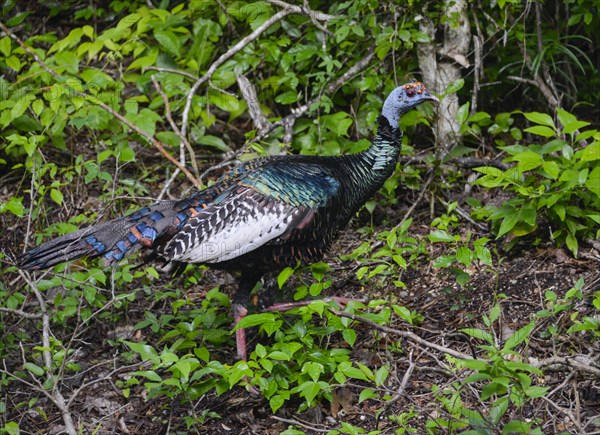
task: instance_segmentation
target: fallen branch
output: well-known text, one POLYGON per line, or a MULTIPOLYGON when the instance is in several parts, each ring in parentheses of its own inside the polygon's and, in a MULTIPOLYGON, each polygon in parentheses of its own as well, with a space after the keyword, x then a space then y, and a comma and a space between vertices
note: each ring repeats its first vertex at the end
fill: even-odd
POLYGON ((435 343, 433 343, 422 338, 410 331, 404 331, 382 325, 364 317, 358 315, 329 308, 329 310, 336 315, 340 317, 345 317, 355 321, 363 323, 385 332, 405 338, 423 346, 434 349, 452 356, 463 359, 472 359, 472 356, 463 353, 435 343))
POLYGON ((544 368, 553 369, 557 366, 565 366, 573 368, 581 372, 590 374, 600 379, 600 368, 595 367, 593 366, 598 366, 598 362, 596 362, 590 357, 587 355, 580 354, 572 356, 555 356, 543 359, 529 358, 529 364, 537 368, 544 368))
POLYGON ((2 307, 0 307, 0 311, 15 315, 15 316, 24 318, 29 319, 39 319, 43 317, 43 315, 41 314, 37 314, 29 313, 19 309, 14 309, 2 307))
POLYGON ((296 425, 315 432, 322 433, 328 433, 332 430, 330 429, 320 429, 297 420, 284 418, 273 415, 269 417, 274 420, 289 424, 296 425))

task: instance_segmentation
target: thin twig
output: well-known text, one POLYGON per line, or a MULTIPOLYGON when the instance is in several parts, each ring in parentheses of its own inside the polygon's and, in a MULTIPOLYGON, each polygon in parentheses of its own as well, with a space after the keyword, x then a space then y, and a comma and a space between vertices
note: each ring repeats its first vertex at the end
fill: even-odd
POLYGON ((180 75, 197 81, 198 77, 192 74, 185 71, 176 69, 160 67, 150 66, 149 66, 145 69, 160 72, 170 73, 180 75))
POLYGON ((560 406, 556 403, 550 399, 545 396, 540 396, 540 398, 544 401, 549 404, 558 411, 570 419, 571 422, 579 429, 579 433, 585 433, 580 423, 576 419, 571 412, 571 411, 560 406))
POLYGON ((471 356, 444 346, 433 343, 420 337, 413 332, 400 330, 382 325, 364 317, 354 314, 329 308, 330 311, 338 316, 348 318, 361 323, 367 324, 375 328, 385 332, 403 337, 426 347, 431 348, 455 357, 463 359, 472 359, 471 356))
POLYGON ((547 367, 552 369, 552 366, 566 366, 571 367, 581 372, 588 373, 600 379, 600 370, 591 364, 596 364, 591 357, 581 354, 572 356, 555 356, 543 359, 529 358, 529 364, 537 368, 547 367))
POLYGON ((244 99, 248 107, 248 111, 259 134, 270 125, 270 123, 261 110, 255 88, 249 80, 244 75, 239 75, 237 78, 238 85, 244 99))
POLYGON ((432 181, 435 175, 432 173, 427 180, 421 189, 420 193, 416 200, 405 214, 401 221, 394 227, 394 230, 398 228, 405 222, 415 209, 421 201, 425 194, 429 185, 432 181))
POLYGON ((271 414, 270 418, 284 423, 300 426, 306 429, 317 432, 322 433, 327 433, 331 431, 331 429, 320 429, 298 421, 293 419, 288 419, 272 415, 271 414))
POLYGON ((61 385, 54 375, 52 365, 52 358, 50 340, 50 316, 48 312, 46 304, 43 297, 39 291, 35 282, 31 280, 25 272, 18 270, 19 274, 28 284, 31 290, 37 298, 42 318, 42 355, 46 372, 48 378, 52 379, 52 394, 53 402, 59 410, 62 416, 63 422, 65 426, 65 431, 71 435, 76 435, 77 433, 69 407, 59 387, 61 385))
POLYGON ((39 319, 43 317, 43 315, 41 314, 37 314, 29 313, 19 309, 14 309, 2 307, 0 307, 0 311, 15 315, 16 316, 25 318, 30 319, 39 319))
POLYGON ((416 366, 415 362, 413 360, 413 350, 411 349, 408 357, 409 361, 409 365, 405 372, 401 382, 394 395, 390 400, 386 401, 382 411, 377 413, 377 425, 379 425, 379 421, 381 416, 386 414, 390 407, 398 401, 402 397, 406 395, 406 387, 411 376, 416 366))
MULTIPOLYGON (((165 106, 165 115, 173 131, 178 135, 180 142, 180 157, 179 162, 183 168, 186 166, 186 159, 185 152, 186 148, 190 157, 190 163, 192 166, 196 179, 199 179, 199 172, 196 159, 196 156, 193 148, 185 136, 181 134, 181 132, 172 117, 172 113, 170 107, 170 103, 167 95, 163 92, 161 87, 153 74, 151 78, 155 88, 159 94, 163 99, 165 106)), ((179 172, 179 168, 177 168, 162 189, 158 199, 161 200, 166 192, 168 191, 170 186, 177 176, 179 172)))

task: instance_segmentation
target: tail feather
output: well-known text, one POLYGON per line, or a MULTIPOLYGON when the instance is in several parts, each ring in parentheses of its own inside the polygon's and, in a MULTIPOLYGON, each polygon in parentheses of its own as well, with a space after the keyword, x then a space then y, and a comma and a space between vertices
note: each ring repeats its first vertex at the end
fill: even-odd
POLYGON ((154 241, 163 234, 172 231, 172 227, 179 224, 177 217, 178 213, 173 209, 174 201, 160 203, 137 211, 127 216, 115 219, 111 221, 79 230, 56 238, 26 252, 18 259, 18 265, 21 269, 34 270, 49 268, 60 263, 77 259, 84 257, 93 258, 102 256, 106 265, 112 265, 141 248, 155 248, 154 241))
POLYGON ((180 230, 190 217, 194 216, 214 200, 221 191, 216 185, 181 201, 165 201, 139 210, 127 216, 60 236, 26 252, 18 260, 18 266, 25 270, 36 270, 48 268, 60 263, 85 257, 90 258, 102 256, 106 265, 113 265, 142 247, 148 251, 144 258, 151 259, 155 258, 160 247, 165 244, 180 230))

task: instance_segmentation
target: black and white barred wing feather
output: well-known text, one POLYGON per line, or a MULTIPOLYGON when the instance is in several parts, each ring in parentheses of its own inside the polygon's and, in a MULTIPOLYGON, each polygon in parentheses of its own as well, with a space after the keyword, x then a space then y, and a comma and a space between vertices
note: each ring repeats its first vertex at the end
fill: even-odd
MULTIPOLYGON (((323 174, 299 175, 295 180, 282 184, 279 178, 277 165, 258 171, 245 177, 221 195, 209 206, 190 219, 166 245, 160 255, 170 260, 192 263, 219 263, 234 259, 252 251, 268 243, 276 243, 285 238, 293 229, 301 229, 308 225, 319 208, 328 204, 339 186, 336 180, 323 174)), ((286 170, 289 178, 289 164, 286 170)))

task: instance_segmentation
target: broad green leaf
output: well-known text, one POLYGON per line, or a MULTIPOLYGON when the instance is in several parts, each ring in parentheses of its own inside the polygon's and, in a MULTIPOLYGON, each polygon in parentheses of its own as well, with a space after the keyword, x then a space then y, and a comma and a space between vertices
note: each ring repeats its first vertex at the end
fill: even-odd
POLYGON ((596 196, 600 197, 600 166, 596 166, 588 176, 587 181, 586 179, 585 185, 591 192, 595 193, 596 196))
POLYGON ((324 372, 324 366, 318 362, 310 361, 302 365, 302 373, 308 373, 311 378, 316 383, 324 372))
POLYGON ((431 232, 428 236, 429 240, 432 242, 444 242, 449 243, 454 242, 456 241, 455 237, 451 235, 447 232, 444 230, 436 230, 431 232))
POLYGON ((525 326, 526 327, 521 328, 514 333, 505 343, 503 349, 505 351, 511 350, 527 339, 534 328, 536 326, 534 322, 532 322, 525 326))
POLYGON ((590 125, 590 123, 583 121, 579 121, 575 116, 561 108, 557 108, 557 114, 560 122, 563 127, 562 131, 566 134, 570 134, 579 129, 590 125))
POLYGON ((45 372, 43 368, 35 364, 30 362, 27 362, 23 364, 23 368, 27 370, 36 376, 40 377, 44 375, 45 372))
POLYGON ((457 117, 457 122, 461 125, 465 123, 469 114, 469 110, 470 104, 471 103, 467 102, 465 103, 459 107, 456 117, 457 117))
POLYGON ((573 253, 574 257, 577 257, 578 251, 578 242, 576 237, 570 232, 568 232, 566 237, 565 242, 569 250, 573 253))
POLYGON ((204 135, 197 140, 198 144, 206 145, 214 148, 222 152, 228 151, 228 147, 222 139, 216 136, 208 135, 204 135))
POLYGON ((555 131, 548 127, 544 126, 535 126, 524 129, 524 131, 544 137, 553 137, 556 133, 555 131))
POLYGON ((278 284, 279 288, 282 288, 289 278, 294 272, 294 269, 290 267, 286 267, 279 273, 278 278, 278 284))
MULTIPOLYGON (((493 345, 494 343, 493 337, 490 333, 480 329, 476 328, 465 328, 460 330, 460 332, 462 332, 470 336, 486 341, 488 344, 493 345)), ((472 368, 474 367, 469 367, 472 368)))
POLYGON ((155 30, 154 35, 156 39, 163 48, 168 52, 176 57, 179 57, 180 53, 181 44, 179 39, 175 33, 169 30, 155 30))
POLYGON ((543 161, 542 163, 542 167, 547 174, 553 179, 557 179, 559 175, 560 169, 559 165, 556 162, 552 161, 543 161))
POLYGON ((10 37, 6 36, 0 39, 0 53, 7 57, 10 55, 11 51, 11 41, 10 37))
POLYGON ((538 153, 531 151, 525 151, 514 156, 509 159, 511 161, 517 161, 519 168, 522 172, 528 171, 536 168, 540 166, 543 162, 543 158, 538 153))
POLYGON ((342 336, 344 340, 349 346, 353 347, 357 336, 356 332, 352 329, 344 329, 342 332, 342 336))
POLYGON ((498 232, 497 238, 499 238, 504 235, 511 231, 518 221, 519 216, 518 213, 514 212, 505 216, 503 219, 498 232))
POLYGON ((279 319, 277 314, 271 313, 260 313, 258 314, 251 314, 241 319, 236 325, 235 329, 237 330, 243 328, 247 328, 255 326, 262 325, 268 323, 272 323, 279 319))
POLYGON ((474 255, 473 251, 466 246, 460 246, 457 250, 456 254, 456 258, 458 262, 462 263, 464 266, 468 266, 472 263, 474 256, 474 255))
MULTIPOLYGON (((461 78, 449 84, 446 89, 446 94, 456 93, 458 91, 464 86, 464 79, 461 78)), ((467 107, 467 112, 468 110, 468 105, 467 107)))
POLYGON ((526 118, 530 121, 537 124, 549 127, 554 130, 553 135, 556 131, 556 127, 553 120, 551 116, 545 113, 535 112, 526 112, 528 113, 523 113, 526 118))
POLYGON ((158 359, 158 354, 155 349, 151 346, 143 343, 138 343, 134 342, 124 341, 124 342, 131 350, 140 354, 141 358, 145 361, 158 359))
POLYGON ((581 154, 581 161, 585 162, 586 161, 591 161, 600 160, 600 142, 596 141, 589 145, 584 148, 581 154))

